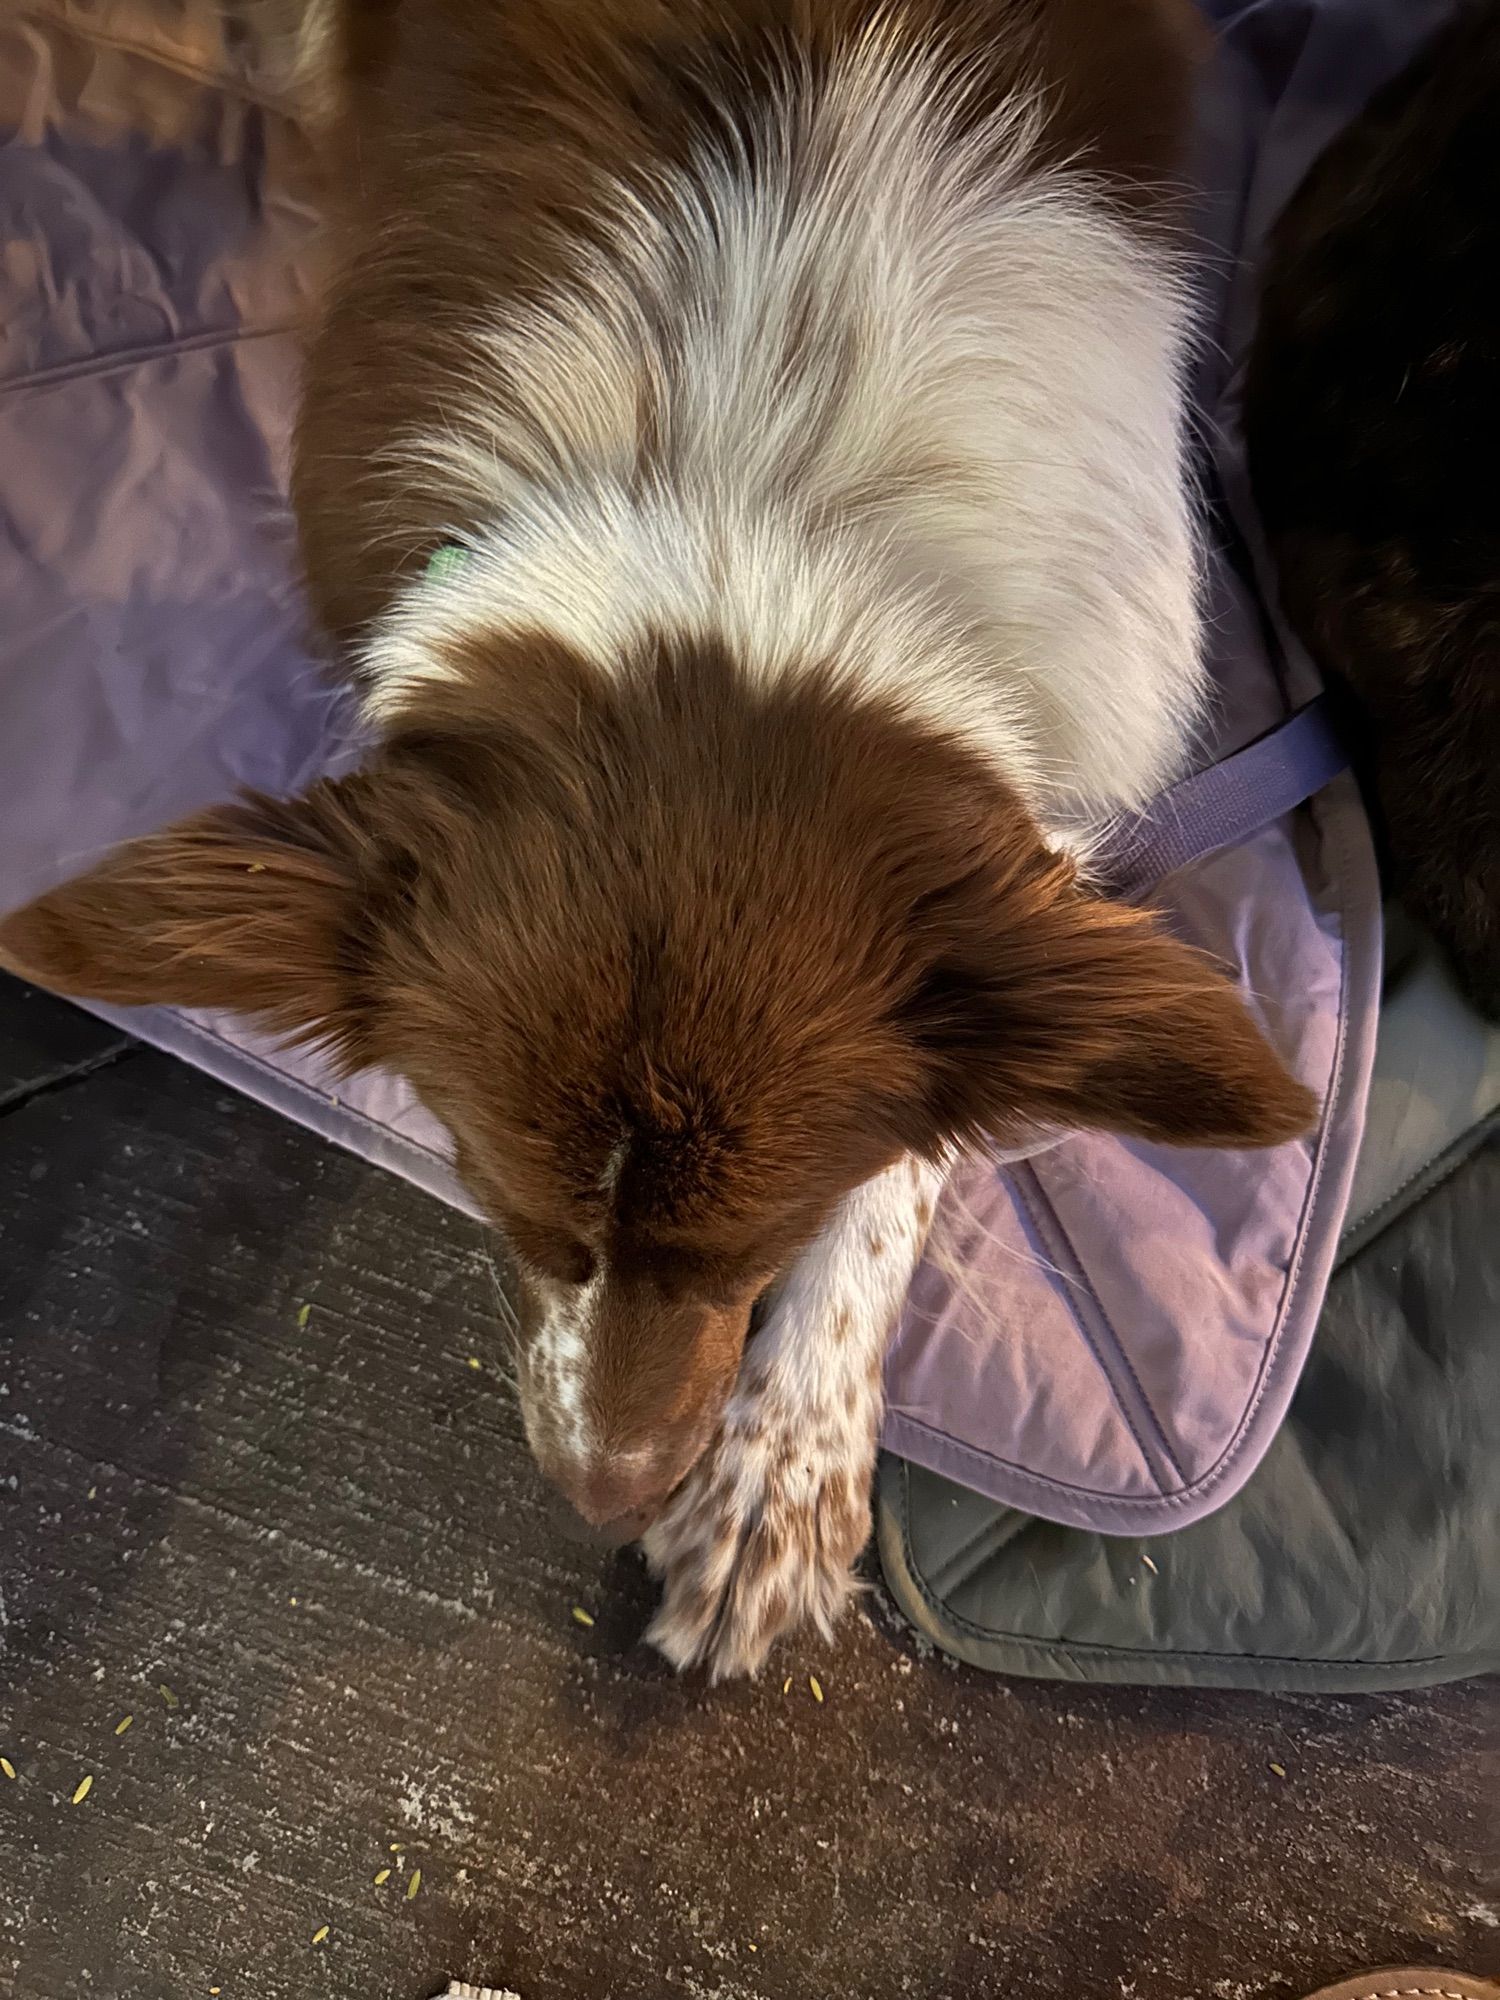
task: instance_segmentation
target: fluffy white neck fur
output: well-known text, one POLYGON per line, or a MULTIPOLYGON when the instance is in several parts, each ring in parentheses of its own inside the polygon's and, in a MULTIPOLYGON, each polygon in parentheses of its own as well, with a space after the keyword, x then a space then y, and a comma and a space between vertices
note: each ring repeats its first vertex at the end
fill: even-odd
POLYGON ((386 721, 420 683, 448 673, 446 639, 483 631, 552 631, 608 670, 651 630, 726 638, 751 671, 776 676, 816 659, 972 742, 1022 787, 1046 827, 1076 833, 1144 800, 1175 775, 1202 696, 1194 538, 1182 461, 1180 380, 1188 312, 1166 255, 1118 218, 1082 176, 1038 168, 1031 107, 959 140, 941 110, 953 88, 891 37, 872 36, 814 100, 787 94, 769 164, 722 155, 649 197, 617 187, 609 255, 590 258, 542 310, 473 333, 473 395, 449 432, 407 441, 403 463, 459 497, 455 517, 490 521, 456 574, 409 588, 367 649, 370 709, 386 721), (650 474, 643 478, 642 409, 652 412, 650 474))

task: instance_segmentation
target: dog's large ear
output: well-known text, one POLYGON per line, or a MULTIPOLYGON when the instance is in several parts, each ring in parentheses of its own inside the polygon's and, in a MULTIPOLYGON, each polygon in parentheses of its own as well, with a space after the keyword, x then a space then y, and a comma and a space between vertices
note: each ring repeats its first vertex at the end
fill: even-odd
POLYGON ((1211 960, 1165 933, 1151 915, 1083 893, 1061 866, 1032 876, 1024 898, 1002 897, 981 922, 961 923, 933 958, 907 1004, 906 1025, 929 1069, 932 1108, 944 1129, 971 1138, 1031 1125, 1098 1128, 1178 1146, 1266 1146, 1292 1139, 1315 1123, 1318 1102, 1276 1055, 1231 982, 1211 960))
POLYGON ((258 1017, 283 1036, 347 1045, 352 1041, 349 940, 357 905, 356 886, 370 845, 360 810, 364 779, 319 784, 303 798, 285 803, 259 797, 207 812, 121 848, 93 871, 63 885, 0 921, 0 965, 59 993, 125 1005, 157 1003, 236 1010, 258 1017))

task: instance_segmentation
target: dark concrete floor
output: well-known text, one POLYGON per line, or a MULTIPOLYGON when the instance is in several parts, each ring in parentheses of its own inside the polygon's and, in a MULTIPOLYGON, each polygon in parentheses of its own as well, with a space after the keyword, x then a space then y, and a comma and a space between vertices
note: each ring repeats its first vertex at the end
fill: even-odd
POLYGON ((876 1594, 829 1648, 794 1644, 761 1683, 714 1692, 675 1680, 637 1643, 650 1596, 634 1560, 586 1555, 559 1538, 523 1451, 491 1318, 491 1273, 476 1226, 174 1063, 0 981, 0 1748, 17 1775, 0 1781, 0 1992, 27 2000, 427 2000, 451 1974, 512 1985, 528 2000, 886 2000, 1286 2000, 1353 1966, 1415 1958, 1500 1971, 1500 1858, 1493 1849, 1496 1683, 1345 1702, 998 1683, 915 1652, 876 1594))

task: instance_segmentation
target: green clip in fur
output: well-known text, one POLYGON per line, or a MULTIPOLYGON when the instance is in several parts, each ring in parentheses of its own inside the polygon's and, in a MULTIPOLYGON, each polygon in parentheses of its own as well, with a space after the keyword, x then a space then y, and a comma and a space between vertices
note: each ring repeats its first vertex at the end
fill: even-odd
POLYGON ((429 559, 425 571, 425 579, 430 582, 441 582, 447 580, 463 567, 467 559, 467 551, 457 544, 444 544, 437 548, 429 559))

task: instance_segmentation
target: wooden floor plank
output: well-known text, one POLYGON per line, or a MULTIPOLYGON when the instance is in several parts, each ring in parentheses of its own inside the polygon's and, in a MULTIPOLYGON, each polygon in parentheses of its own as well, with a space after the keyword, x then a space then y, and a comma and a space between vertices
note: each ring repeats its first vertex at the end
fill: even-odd
POLYGON ((714 1692, 673 1678, 638 1644, 651 1594, 633 1557, 599 1558, 563 1538, 526 1457, 501 1361, 484 1237, 474 1224, 155 1053, 143 1051, 0 1117, 0 1747, 18 1773, 0 1786, 0 1991, 25 2000, 309 2000, 426 2000, 452 1975, 509 1983, 529 2000, 981 2000, 1286 2000, 1349 1967, 1409 1958, 1500 1965, 1492 1761, 1498 1721, 1494 1682, 1359 1702, 1001 1684, 915 1651, 876 1595, 830 1647, 796 1643, 759 1684, 714 1692))

